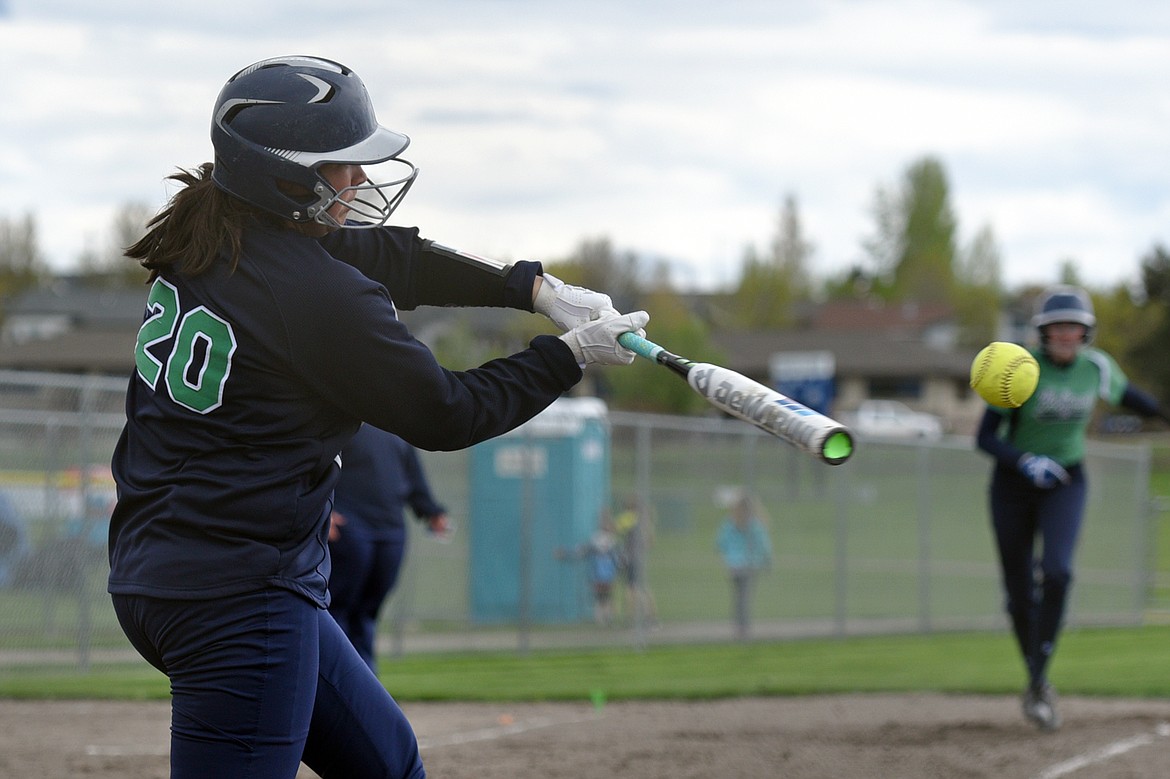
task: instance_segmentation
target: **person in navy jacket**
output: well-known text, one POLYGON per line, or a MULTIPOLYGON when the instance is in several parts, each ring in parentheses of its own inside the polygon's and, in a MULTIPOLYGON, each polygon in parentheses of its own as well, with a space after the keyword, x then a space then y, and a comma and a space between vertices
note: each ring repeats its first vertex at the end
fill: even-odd
POLYGON ((376 672, 376 629, 379 612, 396 585, 408 545, 407 506, 430 534, 443 539, 452 529, 445 508, 435 499, 416 449, 397 436, 364 423, 342 451, 342 471, 334 492, 334 504, 329 532, 329 544, 332 563, 329 610, 369 667, 376 672))

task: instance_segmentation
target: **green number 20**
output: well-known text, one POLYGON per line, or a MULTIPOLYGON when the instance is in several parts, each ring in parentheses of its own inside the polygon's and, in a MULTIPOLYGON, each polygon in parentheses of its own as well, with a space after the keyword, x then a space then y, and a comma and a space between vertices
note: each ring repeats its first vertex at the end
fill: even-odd
POLYGON ((185 313, 181 311, 177 288, 159 277, 154 283, 149 294, 147 304, 150 314, 139 330, 135 353, 137 374, 155 391, 161 376, 170 396, 178 404, 202 414, 206 414, 222 405, 224 386, 229 375, 236 344, 234 332, 230 324, 201 306, 185 313), (149 349, 169 340, 173 341, 164 365, 149 349))

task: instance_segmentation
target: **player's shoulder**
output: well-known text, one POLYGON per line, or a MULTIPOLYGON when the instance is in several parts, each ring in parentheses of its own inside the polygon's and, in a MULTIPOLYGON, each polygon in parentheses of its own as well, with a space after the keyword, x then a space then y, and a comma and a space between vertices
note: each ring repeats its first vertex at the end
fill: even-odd
POLYGON ((316 240, 290 230, 259 227, 245 231, 239 268, 233 274, 238 271, 266 279, 273 285, 308 283, 327 270, 330 257, 328 253, 316 240))
POLYGON ((412 227, 387 226, 373 229, 344 229, 336 230, 315 240, 333 258, 360 268, 366 268, 382 259, 390 259, 394 261, 410 261, 416 254, 421 244, 418 228, 412 227))
POLYGON ((1109 353, 1098 347, 1090 345, 1082 347, 1080 355, 1083 359, 1096 367, 1100 370, 1107 371, 1117 370, 1117 365, 1116 361, 1109 353))
POLYGON ((278 299, 291 299, 300 303, 303 294, 308 296, 326 305, 333 301, 344 301, 352 296, 356 288, 370 284, 369 280, 349 264, 339 261, 316 239, 287 230, 275 230, 264 234, 264 240, 256 242, 248 254, 253 261, 253 270, 275 292, 278 299))

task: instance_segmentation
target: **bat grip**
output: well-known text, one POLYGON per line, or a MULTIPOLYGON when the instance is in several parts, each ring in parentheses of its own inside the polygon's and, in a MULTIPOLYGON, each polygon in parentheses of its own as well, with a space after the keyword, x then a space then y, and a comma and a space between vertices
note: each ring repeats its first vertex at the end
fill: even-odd
POLYGON ((618 342, 620 345, 642 357, 652 361, 656 361, 659 354, 663 351, 662 347, 646 339, 634 332, 627 332, 618 337, 618 342))

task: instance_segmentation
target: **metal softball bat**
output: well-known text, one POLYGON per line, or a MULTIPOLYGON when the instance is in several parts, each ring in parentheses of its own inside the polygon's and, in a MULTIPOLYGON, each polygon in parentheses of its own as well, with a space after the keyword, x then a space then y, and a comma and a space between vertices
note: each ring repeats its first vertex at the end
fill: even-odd
POLYGON ((736 372, 716 365, 694 362, 674 354, 633 332, 619 336, 619 344, 644 358, 660 364, 686 380, 693 390, 713 406, 795 446, 802 451, 830 465, 840 465, 852 455, 854 447, 852 434, 844 425, 770 388, 736 372))

